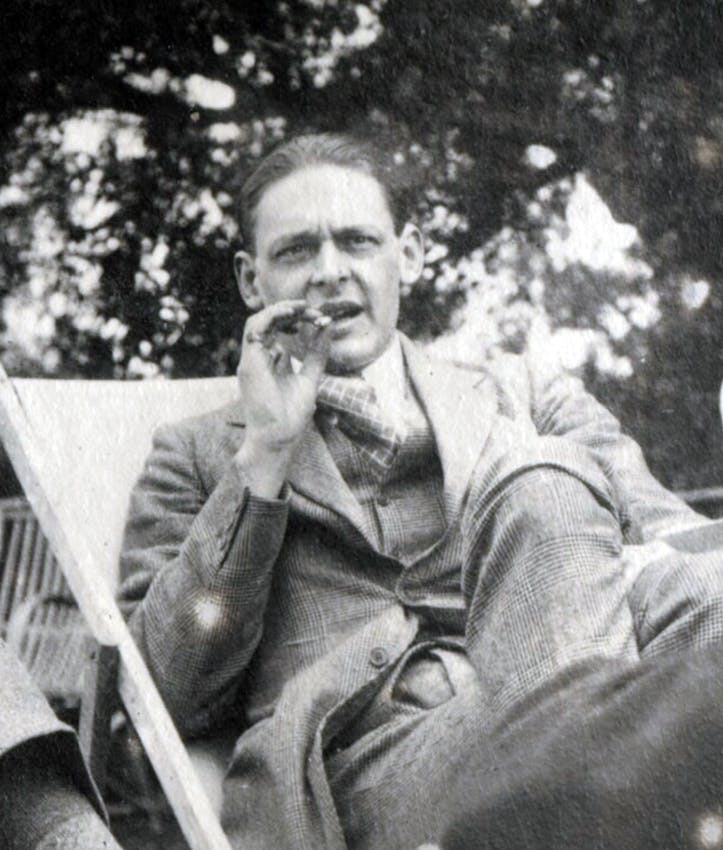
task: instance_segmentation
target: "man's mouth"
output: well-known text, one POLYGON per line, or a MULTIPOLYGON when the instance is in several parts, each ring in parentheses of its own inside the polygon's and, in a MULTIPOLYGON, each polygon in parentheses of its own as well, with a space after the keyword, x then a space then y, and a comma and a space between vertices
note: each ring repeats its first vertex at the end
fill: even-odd
MULTIPOLYGON (((316 308, 324 315, 330 318, 333 324, 339 323, 347 319, 352 319, 363 312, 363 308, 359 303, 350 301, 336 301, 322 303, 316 308)), ((301 315, 289 316, 284 316, 274 320, 273 327, 276 332, 293 335, 299 331, 301 322, 309 322, 313 320, 301 315)))
POLYGON ((334 302, 326 302, 319 307, 319 310, 325 315, 331 318, 333 322, 336 322, 355 317, 360 314, 363 310, 362 306, 356 302, 348 301, 338 301, 334 302))

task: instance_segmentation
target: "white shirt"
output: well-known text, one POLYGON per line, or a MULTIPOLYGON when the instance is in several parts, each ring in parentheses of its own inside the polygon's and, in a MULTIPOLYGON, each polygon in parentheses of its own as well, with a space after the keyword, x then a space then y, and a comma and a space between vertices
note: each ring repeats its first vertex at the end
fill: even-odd
POLYGON ((375 391, 377 401, 385 418, 394 424, 401 436, 406 436, 407 428, 407 407, 408 403, 406 398, 407 382, 401 344, 397 333, 386 350, 374 361, 362 370, 362 375, 375 391))

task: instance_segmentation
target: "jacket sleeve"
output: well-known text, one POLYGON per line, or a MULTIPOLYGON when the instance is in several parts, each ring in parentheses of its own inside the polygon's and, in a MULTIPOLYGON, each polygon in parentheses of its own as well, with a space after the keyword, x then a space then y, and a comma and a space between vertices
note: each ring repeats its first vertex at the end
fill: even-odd
POLYGON ((122 553, 120 602, 130 614, 129 624, 169 710, 182 734, 198 735, 215 725, 235 704, 243 674, 261 638, 264 614, 269 595, 273 567, 285 537, 288 512, 286 499, 266 500, 251 496, 241 469, 232 462, 211 494, 206 493, 196 467, 193 432, 182 425, 159 429, 144 470, 132 494, 122 553))
POLYGON ((592 450, 611 484, 626 543, 631 544, 648 543, 674 531, 706 523, 707 519, 691 509, 681 499, 665 488, 650 473, 640 448, 634 440, 622 433, 618 420, 584 389, 583 383, 544 357, 527 358, 509 357, 500 371, 507 389, 503 393, 514 407, 523 405, 539 433, 565 437, 592 450))

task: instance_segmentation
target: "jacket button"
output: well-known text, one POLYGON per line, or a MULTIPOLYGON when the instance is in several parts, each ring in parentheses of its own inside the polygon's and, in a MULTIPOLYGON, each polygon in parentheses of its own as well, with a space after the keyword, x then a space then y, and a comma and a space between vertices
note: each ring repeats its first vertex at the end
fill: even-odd
POLYGON ((389 655, 386 649, 382 647, 374 647, 370 653, 370 662, 374 667, 379 668, 386 666, 389 662, 389 655))
POLYGON ((384 495, 377 496, 377 504, 381 507, 386 507, 390 504, 390 500, 388 496, 384 495))

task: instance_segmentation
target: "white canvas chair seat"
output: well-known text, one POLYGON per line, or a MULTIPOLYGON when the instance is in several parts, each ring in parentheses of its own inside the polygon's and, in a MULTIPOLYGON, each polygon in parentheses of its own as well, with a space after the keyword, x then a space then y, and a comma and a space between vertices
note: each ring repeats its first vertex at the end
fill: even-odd
MULTIPOLYGON (((110 590, 115 591, 121 538, 130 491, 138 476, 150 449, 152 433, 158 425, 210 410, 233 399, 236 392, 235 378, 198 380, 131 382, 15 379, 11 382, 17 399, 32 430, 31 436, 37 453, 42 450, 42 484, 44 492, 55 499, 58 517, 67 533, 82 534, 84 545, 96 565, 96 575, 103 576, 110 590)), ((26 491, 32 504, 32 494, 26 491)))
MULTIPOLYGON (((118 690, 192 850, 231 850, 115 602, 118 557, 130 490, 139 474, 150 448, 152 433, 158 425, 219 407, 236 397, 235 378, 176 381, 126 382, 8 379, 0 367, 0 436, 20 481, 91 633, 101 644, 117 647, 120 660, 118 690)), ((57 628, 58 621, 45 623, 48 629, 57 628)), ((38 556, 39 574, 45 557, 38 556)))

